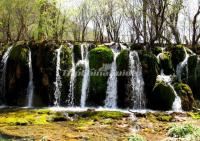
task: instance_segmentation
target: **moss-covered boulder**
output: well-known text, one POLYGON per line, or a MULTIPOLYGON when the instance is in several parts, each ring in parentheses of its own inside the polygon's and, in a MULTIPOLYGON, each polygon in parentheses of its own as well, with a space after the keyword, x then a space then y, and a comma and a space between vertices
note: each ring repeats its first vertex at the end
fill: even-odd
POLYGON ((72 50, 68 47, 70 46, 63 45, 62 48, 60 56, 61 62, 60 61, 61 68, 61 72, 60 70, 62 85, 63 87, 61 89, 61 102, 60 104, 64 106, 68 105, 67 101, 70 87, 70 79, 71 75, 72 61, 72 50))
POLYGON ((192 110, 194 103, 194 99, 192 91, 190 87, 186 84, 180 83, 176 83, 174 86, 175 90, 180 97, 181 99, 182 105, 182 109, 186 111, 192 110))
POLYGON ((152 92, 152 95, 150 101, 150 107, 155 110, 171 110, 172 108, 173 103, 175 99, 175 94, 171 86, 166 83, 163 81, 157 81, 152 92))
POLYGON ((158 61, 155 55, 150 52, 144 51, 138 51, 140 60, 142 65, 143 75, 144 80, 145 84, 145 93, 147 94, 147 98, 149 98, 154 87, 156 81, 157 75, 161 74, 160 73, 160 70, 158 61))
POLYGON ((129 48, 132 50, 144 50, 145 49, 144 45, 140 44, 129 44, 129 48))
POLYGON ((113 54, 111 49, 105 46, 100 46, 96 48, 91 50, 89 53, 89 58, 90 74, 91 74, 90 79, 90 83, 89 92, 87 100, 87 105, 90 106, 104 106, 104 102, 106 95, 107 86, 107 82, 109 75, 110 69, 110 65, 112 63, 113 59, 113 54), (105 65, 108 64, 109 64, 109 65, 105 65), (96 72, 98 73, 95 73, 96 72))
POLYGON ((189 57, 188 60, 188 84, 191 88, 193 92, 194 97, 199 98, 200 98, 200 89, 199 85, 200 79, 200 60, 198 56, 197 55, 193 55, 189 57))
POLYGON ((157 47, 157 46, 152 49, 153 54, 157 56, 158 54, 162 53, 162 48, 161 47, 157 47))
POLYGON ((186 55, 185 50, 183 45, 178 45, 173 47, 172 48, 172 52, 171 50, 172 56, 172 61, 175 69, 177 65, 185 59, 186 55))
POLYGON ((81 45, 79 43, 75 43, 77 44, 74 44, 73 48, 74 56, 75 63, 77 63, 80 59, 81 61, 81 45))
POLYGON ((173 73, 174 72, 173 65, 171 59, 171 53, 169 52, 165 52, 161 54, 160 53, 159 58, 160 68, 163 69, 164 73, 164 74, 169 75, 173 73))
POLYGON ((29 79, 28 58, 28 52, 29 50, 25 42, 16 42, 18 43, 14 44, 9 56, 7 64, 6 75, 5 94, 6 103, 7 105, 16 106, 24 106, 26 103, 26 91, 29 79))
POLYGON ((116 61, 117 65, 117 70, 120 75, 119 74, 117 78, 118 82, 117 80, 118 103, 118 107, 123 108, 127 108, 131 106, 131 99, 132 97, 130 95, 131 91, 130 82, 129 84, 130 80, 130 76, 127 76, 126 73, 129 72, 129 50, 122 50, 118 56, 116 61))

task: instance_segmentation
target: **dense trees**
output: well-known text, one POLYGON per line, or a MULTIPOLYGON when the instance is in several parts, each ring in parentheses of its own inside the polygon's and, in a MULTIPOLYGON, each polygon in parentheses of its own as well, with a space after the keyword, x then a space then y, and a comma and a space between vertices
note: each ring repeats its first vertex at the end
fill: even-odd
POLYGON ((196 49, 200 39, 200 32, 199 28, 200 24, 200 4, 197 0, 193 0, 193 4, 191 8, 186 4, 191 2, 187 0, 150 0, 152 1, 144 0, 80 0, 75 3, 68 0, 34 0, 30 1, 24 0, 0 0, 0 41, 11 41, 35 39, 73 40, 80 41, 93 40, 98 42, 113 41, 118 42, 123 40, 130 41, 137 43, 144 43, 152 47, 156 43, 186 43, 190 44, 196 49), (189 12, 192 8, 193 13, 189 12))

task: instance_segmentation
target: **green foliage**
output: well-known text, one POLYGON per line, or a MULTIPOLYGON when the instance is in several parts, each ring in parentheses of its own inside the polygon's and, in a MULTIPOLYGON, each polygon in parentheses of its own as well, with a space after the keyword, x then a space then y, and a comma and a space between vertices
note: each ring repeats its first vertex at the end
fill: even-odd
POLYGON ((146 139, 140 135, 134 134, 136 135, 132 135, 128 137, 128 141, 146 141, 146 139))
POLYGON ((174 125, 170 127, 168 132, 168 136, 178 138, 186 138, 190 140, 191 141, 195 140, 199 140, 200 138, 200 128, 198 127, 196 127, 190 124, 178 125, 174 124, 174 125))
POLYGON ((104 63, 105 64, 109 64, 112 63, 113 59, 113 54, 111 49, 103 45, 102 45, 98 47, 94 49, 93 49, 89 52, 90 68, 93 69, 98 69, 102 67, 104 63))

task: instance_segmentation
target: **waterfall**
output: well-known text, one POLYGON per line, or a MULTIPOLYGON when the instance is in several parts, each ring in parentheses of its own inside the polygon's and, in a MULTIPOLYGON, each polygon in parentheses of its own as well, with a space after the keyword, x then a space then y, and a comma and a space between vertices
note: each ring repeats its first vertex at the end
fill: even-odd
POLYGON ((114 59, 112 65, 111 64, 111 69, 109 77, 107 84, 108 88, 107 86, 107 96, 105 102, 105 107, 108 108, 117 108, 117 66, 116 61, 117 57, 119 54, 119 52, 118 52, 113 49, 112 50, 112 51, 114 55, 114 59))
POLYGON ((71 71, 70 84, 70 88, 67 103, 68 101, 69 106, 74 106, 74 87, 76 75, 76 67, 74 57, 73 47, 74 47, 71 43, 70 46, 72 50, 72 66, 71 71))
POLYGON ((181 100, 177 93, 176 92, 172 84, 170 83, 172 82, 171 75, 165 75, 163 72, 163 70, 161 70, 161 75, 158 75, 157 77, 157 81, 163 81, 170 86, 173 91, 175 95, 175 99, 172 106, 172 110, 176 112, 178 112, 182 111, 181 100))
POLYGON ((13 47, 14 46, 10 46, 4 54, 2 58, 1 63, 3 66, 1 80, 2 85, 1 90, 3 96, 5 96, 5 93, 6 89, 5 91, 6 87, 6 78, 7 66, 7 62, 11 51, 13 47))
POLYGON ((29 81, 27 91, 28 100, 27 105, 28 107, 32 107, 33 105, 33 95, 34 91, 33 76, 32 61, 31 49, 29 47, 29 58, 28 56, 29 60, 28 58, 29 72, 29 81))
POLYGON ((188 64, 187 66, 189 55, 186 50, 186 48, 184 48, 184 49, 186 56, 184 60, 178 64, 176 70, 176 74, 179 82, 180 81, 183 79, 181 78, 182 76, 181 77, 184 67, 186 67, 186 71, 187 75, 186 73, 187 76, 186 76, 188 79, 188 64))
POLYGON ((134 107, 132 108, 136 109, 140 109, 145 108, 145 100, 144 87, 144 83, 142 73, 142 69, 138 54, 136 51, 131 51, 129 55, 130 64, 131 80, 131 84, 133 96, 134 102, 134 107))
POLYGON ((61 68, 60 67, 60 56, 62 48, 62 44, 59 49, 56 49, 57 55, 56 70, 56 78, 55 85, 56 89, 54 93, 55 99, 54 105, 57 106, 61 105, 60 104, 60 99, 61 93, 60 89, 62 88, 62 85, 60 73, 61 68))
POLYGON ((86 103, 88 89, 89 85, 89 81, 90 77, 89 78, 90 72, 89 64, 88 51, 88 46, 89 48, 88 44, 85 49, 83 43, 81 46, 81 50, 82 60, 81 60, 85 67, 83 78, 82 84, 81 95, 81 107, 85 107, 86 103))

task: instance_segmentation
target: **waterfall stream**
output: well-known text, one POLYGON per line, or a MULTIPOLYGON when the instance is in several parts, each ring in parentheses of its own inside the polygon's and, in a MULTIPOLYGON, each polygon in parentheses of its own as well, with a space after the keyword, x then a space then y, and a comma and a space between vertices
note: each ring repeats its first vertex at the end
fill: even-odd
POLYGON ((81 95, 81 100, 80 104, 81 102, 81 107, 85 107, 87 98, 87 94, 89 86, 90 72, 89 62, 88 53, 89 55, 88 50, 89 46, 88 45, 84 46, 82 43, 81 48, 81 50, 82 60, 81 60, 85 67, 83 78, 82 84, 81 95))
POLYGON ((133 97, 134 105, 134 107, 132 108, 136 109, 140 109, 145 108, 145 104, 146 104, 145 100, 144 87, 144 82, 142 73, 142 69, 138 54, 136 51, 131 51, 129 55, 130 66, 131 78, 131 84, 133 97))
POLYGON ((32 61, 32 57, 30 47, 29 50, 29 57, 27 58, 29 58, 28 62, 29 68, 29 81, 27 91, 28 100, 27 105, 28 107, 32 107, 33 105, 33 97, 34 91, 33 76, 32 61))
POLYGON ((184 68, 186 67, 186 71, 187 75, 186 73, 187 76, 186 76, 188 79, 188 64, 187 66, 188 62, 189 54, 187 52, 185 47, 184 49, 186 56, 184 60, 178 64, 176 70, 176 74, 179 82, 180 81, 183 79, 181 78, 182 76, 181 77, 184 68))
POLYGON ((106 94, 107 94, 105 102, 105 107, 108 108, 117 108, 117 66, 116 61, 117 57, 119 54, 119 52, 118 52, 113 49, 112 48, 113 55, 114 53, 114 58, 113 62, 111 66, 111 69, 109 77, 107 84, 107 90, 106 94))
POLYGON ((76 75, 76 67, 74 57, 73 47, 75 47, 71 44, 70 43, 70 47, 72 50, 72 66, 71 71, 70 84, 70 88, 68 97, 67 101, 69 106, 72 106, 70 107, 74 106, 74 87, 76 75))
POLYGON ((56 70, 56 78, 55 85, 56 89, 54 93, 55 99, 54 105, 57 106, 61 105, 60 104, 60 99, 61 93, 60 89, 62 88, 62 85, 60 73, 61 68, 60 67, 60 56, 62 48, 62 44, 59 49, 56 50, 57 54, 56 70))
POLYGON ((178 112, 182 111, 181 100, 177 93, 176 92, 172 84, 171 85, 172 80, 171 75, 165 75, 163 72, 163 70, 161 70, 161 75, 158 75, 157 77, 157 81, 163 81, 170 86, 173 91, 175 95, 175 99, 172 106, 172 110, 176 112, 178 112))
POLYGON ((5 96, 6 89, 5 91, 6 87, 6 77, 7 67, 7 63, 10 53, 12 50, 13 46, 10 46, 4 54, 2 58, 1 63, 3 66, 2 70, 1 83, 2 83, 1 90, 3 96, 5 96))

